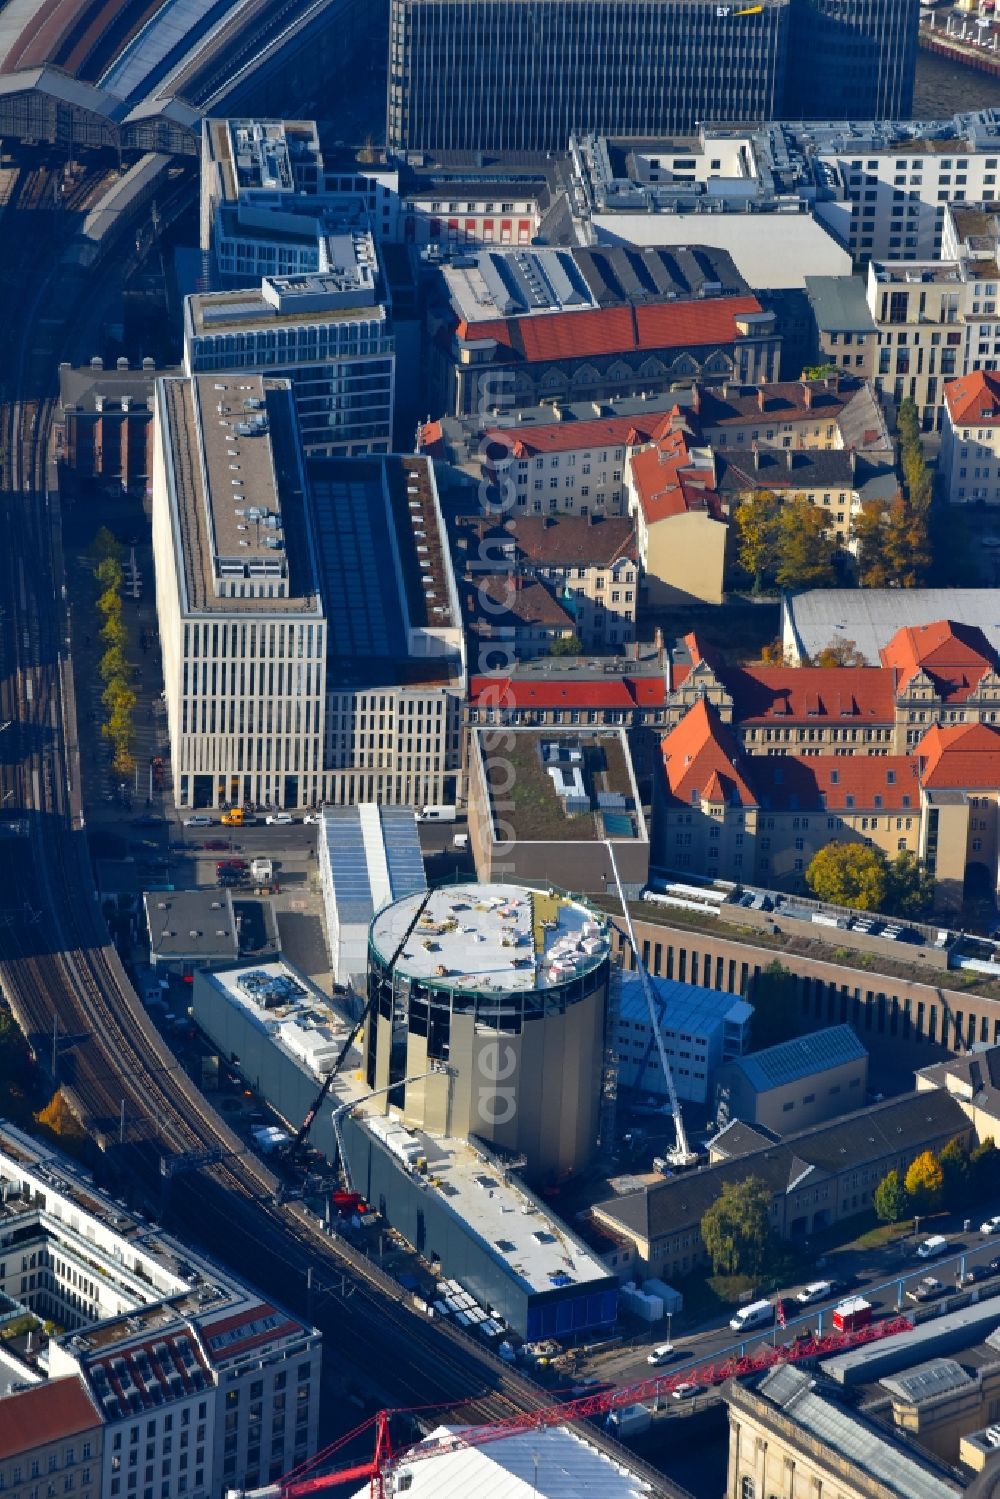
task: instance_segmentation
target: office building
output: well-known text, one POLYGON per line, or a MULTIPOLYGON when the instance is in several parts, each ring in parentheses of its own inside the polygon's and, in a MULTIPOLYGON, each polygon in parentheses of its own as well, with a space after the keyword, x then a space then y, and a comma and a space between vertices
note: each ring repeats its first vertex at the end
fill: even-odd
POLYGON ((517 885, 451 885, 395 902, 376 915, 369 938, 369 995, 377 996, 364 1031, 365 1076, 371 1089, 384 1089, 396 1081, 403 1123, 460 1138, 475 1136, 502 1153, 525 1157, 528 1180, 550 1180, 585 1167, 597 1145, 604 1046, 604 1015, 610 972, 608 935, 604 923, 580 902, 517 885), (489 1075, 499 1036, 505 1039, 503 1088, 489 1075))
MULTIPOLYGON (((753 1009, 749 1003, 724 992, 660 978, 650 979, 657 1008, 660 1033, 678 1098, 703 1105, 712 1099, 719 1070, 732 1059, 740 1057, 749 1044, 753 1009)), ((643 985, 637 973, 624 972, 613 1022, 620 1096, 629 1092, 635 1102, 669 1103, 669 1092, 650 1018, 643 985)))
POLYGON ((483 250, 441 270, 428 317, 430 372, 437 411, 460 417, 496 410, 496 414, 549 401, 595 401, 667 393, 676 384, 739 382, 752 385, 778 377, 781 340, 774 313, 766 311, 736 270, 728 253, 695 246, 676 250, 611 246, 571 249, 483 250))
MULTIPOLYGON (((450 1131, 443 1119, 422 1127, 412 1116, 419 1093, 445 1073, 407 1083, 407 1111, 372 1094, 360 1049, 352 1045, 312 1124, 309 1141, 329 1158, 341 1162, 352 1189, 377 1206, 388 1224, 440 1270, 439 1298, 433 1310, 495 1347, 509 1326, 522 1338, 565 1335, 614 1325, 618 1303, 614 1279, 567 1225, 558 1221, 520 1176, 523 1159, 510 1152, 501 1160, 480 1136, 450 1131)), ((193 1017, 222 1053, 239 1055, 243 1073, 292 1131, 301 1124, 352 1031, 355 1018, 291 966, 281 962, 194 977, 193 1017)), ((478 1073, 479 1086, 504 1109, 509 1079, 478 1073)), ((470 1074, 457 1039, 451 1062, 459 1091, 470 1074)), ((488 1049, 479 1051, 495 1075, 497 1060, 488 1049)), ((473 1001, 455 990, 456 1012, 473 1001)), ((422 1005, 415 988, 410 1023, 422 1005)), ((436 1025, 431 1045, 448 1039, 436 1025)))
POLYGON ((914 7, 887 0, 872 7, 839 0, 821 6, 786 0, 742 8, 664 0, 649 6, 594 3, 570 9, 549 0, 535 7, 518 0, 461 7, 450 0, 395 0, 391 7, 387 139, 393 150, 562 151, 572 131, 647 137, 693 131, 702 120, 738 121, 854 114, 888 118, 909 113, 915 65, 917 17, 914 7))
POLYGON ((819 1030, 739 1057, 718 1073, 715 1090, 716 1120, 721 1128, 733 1119, 764 1127, 779 1135, 786 1135, 855 1109, 865 1101, 868 1071, 868 1054, 849 1024, 819 1030))
POLYGON ((323 800, 338 806, 370 802, 415 808, 456 802, 461 761, 461 714, 465 691, 465 645, 458 598, 432 465, 422 457, 391 457, 317 461, 310 466, 310 489, 321 546, 321 565, 329 628, 327 643, 328 687, 325 723, 323 800))
POLYGON ((374 801, 416 807, 455 800, 455 777, 460 767, 460 707, 464 690, 464 647, 457 598, 432 471, 422 458, 315 459, 306 476, 290 383, 255 374, 165 380, 159 384, 153 504, 154 555, 175 794, 181 807, 218 807, 227 803, 294 807, 374 801))
POLYGON ((671 1281, 708 1261, 700 1230, 701 1218, 727 1182, 740 1182, 751 1176, 761 1178, 772 1195, 771 1224, 778 1236, 799 1244, 809 1235, 870 1208, 873 1191, 889 1170, 904 1171, 923 1150, 938 1151, 955 1138, 968 1143, 972 1131, 959 1103, 943 1092, 907 1094, 787 1136, 777 1143, 771 1133, 735 1122, 726 1134, 734 1141, 726 1158, 696 1173, 684 1174, 598 1204, 590 1211, 596 1222, 635 1247, 643 1273, 671 1281))
POLYGON ((509 878, 572 889, 588 896, 603 895, 616 887, 607 844, 612 844, 618 873, 628 894, 637 898, 649 875, 649 812, 642 804, 626 733, 622 728, 560 728, 545 732, 530 728, 494 730, 472 727, 469 732, 468 803, 470 841, 479 878, 487 882, 509 878))
POLYGON ((353 806, 323 808, 318 837, 318 862, 334 982, 362 994, 366 985, 368 927, 375 913, 388 902, 427 888, 417 825, 413 809, 365 804, 353 806))
POLYGON ((5 1240, 19 1251, 0 1260, 0 1287, 7 1309, 32 1326, 27 1344, 5 1343, 3 1363, 25 1392, 0 1395, 0 1470, 5 1488, 24 1493, 15 1463, 42 1461, 48 1483, 99 1499, 140 1492, 151 1484, 157 1494, 187 1494, 193 1499, 218 1499, 228 1487, 252 1487, 284 1473, 315 1452, 319 1410, 321 1335, 208 1261, 103 1194, 86 1170, 6 1124, 0 1131, 0 1218, 5 1240), (65 1331, 44 1331, 52 1322, 65 1331))
POLYGON ((343 234, 328 238, 325 270, 265 279, 245 290, 192 295, 184 300, 184 371, 190 373, 251 371, 291 381, 303 445, 308 454, 331 455, 389 451, 392 445, 395 353, 387 308, 380 294, 372 236, 343 234))
POLYGON ((256 375, 201 377, 162 380, 157 386, 157 428, 153 489, 153 544, 173 781, 177 805, 186 808, 241 804, 309 807, 321 800, 326 699, 326 631, 317 553, 290 385, 256 375))
POLYGON ((977 370, 965 377, 945 384, 944 422, 939 464, 949 502, 953 504, 1000 504, 1000 376, 984 370, 977 370))

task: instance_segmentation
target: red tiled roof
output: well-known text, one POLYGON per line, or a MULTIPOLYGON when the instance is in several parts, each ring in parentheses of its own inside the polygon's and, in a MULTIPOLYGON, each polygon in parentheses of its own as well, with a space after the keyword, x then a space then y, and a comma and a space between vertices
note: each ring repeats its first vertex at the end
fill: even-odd
POLYGON ((636 560, 634 521, 628 517, 583 516, 566 514, 558 516, 518 516, 504 523, 503 531, 514 540, 518 551, 537 565, 567 565, 595 567, 610 567, 620 560, 636 560))
MULTIPOLYGON (((662 707, 667 699, 665 678, 660 676, 638 677, 610 675, 604 678, 569 680, 554 678, 523 679, 482 676, 472 678, 470 684, 470 700, 473 704, 498 711, 537 709, 542 710, 566 708, 573 709, 629 710, 633 707, 662 707)), ((675 669, 674 683, 679 685, 678 673, 675 669)))
POLYGON ((581 420, 569 420, 522 427, 489 427, 484 434, 489 443, 505 448, 517 458, 528 457, 538 454, 588 449, 605 445, 635 447, 652 441, 670 428, 671 408, 677 410, 671 397, 668 404, 657 409, 653 406, 646 413, 581 420))
POLYGON ((606 356, 615 353, 732 343, 743 336, 737 326, 737 318, 763 311, 755 296, 714 298, 700 301, 642 305, 634 308, 626 305, 566 312, 527 315, 517 318, 457 323, 457 336, 464 341, 494 340, 527 363, 606 356))
POLYGON ((860 721, 893 725, 895 718, 894 672, 881 667, 838 668, 810 667, 787 668, 763 666, 724 670, 721 678, 733 699, 733 721, 742 725, 798 722, 807 723, 860 721))
POLYGON ((568 613, 542 582, 505 573, 486 576, 479 581, 477 588, 479 595, 486 595, 494 604, 502 606, 500 611, 494 608, 476 611, 481 618, 495 628, 509 626, 513 623, 559 628, 569 628, 573 622, 568 613))
POLYGON ((971 790, 1000 788, 1000 733, 984 724, 945 726, 933 725, 921 739, 916 750, 923 786, 932 789, 948 789, 971 790))
POLYGON ((684 805, 690 805, 695 794, 702 798, 710 791, 716 800, 743 806, 757 805, 757 798, 738 764, 739 754, 737 745, 719 718, 717 711, 702 698, 692 706, 678 724, 664 736, 661 742, 667 784, 674 799, 684 805))
POLYGON ((880 652, 883 665, 896 668, 899 674, 899 686, 904 689, 922 669, 930 678, 945 702, 964 701, 978 685, 984 675, 996 667, 996 657, 981 630, 970 625, 943 620, 900 629, 880 652))
POLYGON ((201 1336, 213 1364, 219 1365, 257 1345, 285 1336, 296 1335, 305 1331, 303 1325, 268 1303, 259 1303, 238 1313, 221 1318, 216 1322, 200 1324, 201 1336))
POLYGON ((84 1382, 76 1376, 51 1380, 8 1396, 2 1400, 0 1427, 0 1460, 16 1457, 21 1453, 53 1442, 57 1442, 100 1427, 101 1418, 89 1396, 84 1382))
POLYGON ((1000 375, 987 371, 979 370, 945 384, 944 395, 953 422, 960 425, 994 423, 1000 423, 1000 375))
POLYGON ((753 760, 752 774, 761 807, 771 810, 918 811, 920 803, 918 766, 911 756, 782 756, 758 756, 753 760))
POLYGON ((714 520, 722 520, 722 504, 712 485, 712 476, 709 470, 696 470, 690 466, 690 454, 682 431, 671 431, 653 445, 632 454, 630 461, 633 484, 647 525, 695 511, 705 512, 714 520))

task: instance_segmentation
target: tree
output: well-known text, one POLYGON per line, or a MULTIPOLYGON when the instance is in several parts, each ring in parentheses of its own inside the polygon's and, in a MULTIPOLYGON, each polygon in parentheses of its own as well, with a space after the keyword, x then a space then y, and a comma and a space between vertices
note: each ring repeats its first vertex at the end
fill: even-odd
POLYGON ((134 758, 126 747, 118 745, 112 763, 112 770, 117 774, 127 777, 132 775, 136 768, 136 763, 134 758))
POLYGON ((988 1137, 973 1148, 969 1157, 970 1191, 971 1200, 978 1201, 994 1197, 1000 1187, 1000 1153, 992 1137, 988 1137))
POLYGON ((891 501, 876 500, 866 503, 854 523, 854 537, 857 549, 858 580, 863 587, 914 587, 924 580, 931 563, 928 523, 929 493, 925 498, 922 489, 918 504, 899 491, 891 501))
POLYGON ((776 571, 776 581, 783 588, 806 588, 830 585, 835 579, 834 557, 835 545, 828 534, 825 516, 803 495, 799 495, 783 504, 778 523, 778 565, 776 571))
POLYGON ((786 655, 781 637, 779 636, 772 641, 764 645, 761 652, 761 661, 762 665, 775 666, 790 665, 794 664, 786 655))
POLYGON ((57 1089, 48 1104, 35 1115, 36 1121, 60 1137, 83 1138, 83 1131, 76 1117, 70 1108, 61 1090, 57 1089))
POLYGON ((734 515, 737 542, 737 557, 739 564, 753 579, 753 593, 759 593, 766 578, 774 574, 778 561, 779 521, 782 503, 771 490, 757 490, 741 498, 734 515))
POLYGON ((102 657, 98 668, 101 678, 106 684, 117 678, 126 683, 129 671, 129 663, 121 646, 116 644, 109 647, 102 657))
POLYGON ((136 705, 137 699, 134 692, 122 678, 115 677, 109 682, 102 695, 102 704, 110 716, 120 708, 132 713, 136 705))
POLYGON ((105 590, 117 593, 121 590, 124 580, 123 568, 117 556, 108 554, 102 557, 94 569, 94 576, 100 586, 105 590))
POLYGON ((95 535, 88 549, 88 556, 95 571, 107 559, 112 559, 120 564, 125 551, 108 527, 102 526, 95 535))
POLYGON ((97 600, 98 611, 107 618, 114 616, 120 617, 122 610, 122 601, 119 592, 111 587, 107 587, 97 600))
POLYGON ((765 1265, 772 1238, 771 1221, 772 1192, 759 1178, 749 1176, 740 1181, 724 1183, 717 1199, 704 1215, 701 1222, 701 1236, 716 1273, 757 1275, 765 1265))
POLYGON ((99 632, 101 638, 108 647, 118 647, 124 649, 128 641, 128 632, 119 612, 108 615, 99 632))
POLYGON ((805 881, 818 900, 861 910, 873 911, 885 909, 889 877, 888 861, 881 851, 864 843, 833 841, 816 853, 805 872, 805 881))
POLYGON ((967 1200, 971 1179, 969 1153, 960 1138, 954 1138, 942 1149, 937 1158, 942 1174, 942 1201, 946 1207, 953 1209, 963 1206, 967 1200))
POLYGON ((550 656, 576 656, 582 652, 582 642, 576 634, 555 639, 550 645, 549 652, 550 656))
POLYGON ((800 378, 804 381, 818 381, 836 373, 838 368, 834 363, 828 363, 804 367, 800 378))
POLYGON ((910 1165, 905 1175, 904 1184, 907 1195, 914 1211, 922 1214, 932 1211, 939 1206, 943 1192, 944 1176, 941 1165, 930 1150, 921 1153, 910 1165))
POLYGON ((800 1013, 797 978, 776 959, 752 979, 749 998, 754 1008, 752 1026, 754 1045, 760 1049, 790 1039, 799 1033, 800 1013))
POLYGON ((853 640, 847 638, 840 640, 831 640, 814 659, 811 664, 822 667, 860 667, 866 665, 866 659, 853 640))
POLYGON ((908 1203, 905 1189, 896 1170, 891 1170, 876 1187, 873 1196, 873 1203, 876 1215, 880 1221, 888 1223, 898 1223, 906 1214, 908 1203))
POLYGON ((893 914, 914 919, 923 915, 933 904, 935 890, 933 877, 913 852, 904 851, 899 853, 889 866, 885 910, 893 914))

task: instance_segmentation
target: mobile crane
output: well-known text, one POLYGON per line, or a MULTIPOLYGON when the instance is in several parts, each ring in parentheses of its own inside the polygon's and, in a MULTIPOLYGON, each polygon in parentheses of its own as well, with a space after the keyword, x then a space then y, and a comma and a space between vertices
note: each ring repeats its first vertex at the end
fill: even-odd
POLYGON ((652 1034, 655 1040, 667 1088, 675 1132, 675 1145, 666 1155, 670 1164, 681 1169, 694 1165, 698 1159, 697 1153, 691 1150, 684 1125, 680 1103, 663 1040, 656 998, 636 940, 631 916, 622 885, 612 843, 605 840, 614 879, 623 914, 625 936, 632 950, 649 1015, 652 1034))

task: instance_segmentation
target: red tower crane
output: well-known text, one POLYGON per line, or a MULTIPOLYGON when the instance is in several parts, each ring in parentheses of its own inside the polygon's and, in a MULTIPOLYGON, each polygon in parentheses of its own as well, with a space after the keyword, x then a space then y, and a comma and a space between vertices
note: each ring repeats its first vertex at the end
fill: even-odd
POLYGON ((226 1499, 302 1499, 348 1483, 369 1483, 371 1499, 387 1499, 386 1480, 399 1463, 410 1464, 472 1447, 479 1447, 523 1431, 541 1429, 607 1414, 628 1405, 668 1395, 681 1383, 692 1382, 706 1386, 760 1372, 776 1364, 826 1356, 913 1329, 905 1316, 870 1324, 855 1332, 811 1338, 786 1348, 763 1344, 752 1354, 738 1357, 728 1353, 715 1362, 648 1379, 631 1386, 607 1389, 525 1413, 495 1423, 458 1428, 433 1444, 420 1444, 394 1453, 389 1433, 392 1411, 382 1410, 274 1484, 260 1489, 231 1491, 226 1499), (375 1439, 373 1458, 365 1463, 318 1474, 314 1469, 334 1459, 346 1445, 374 1426, 375 1439))

